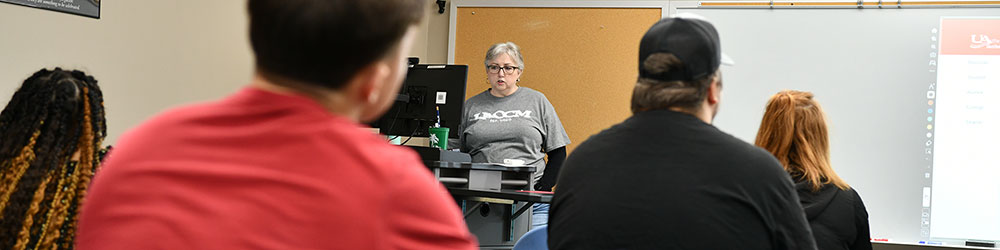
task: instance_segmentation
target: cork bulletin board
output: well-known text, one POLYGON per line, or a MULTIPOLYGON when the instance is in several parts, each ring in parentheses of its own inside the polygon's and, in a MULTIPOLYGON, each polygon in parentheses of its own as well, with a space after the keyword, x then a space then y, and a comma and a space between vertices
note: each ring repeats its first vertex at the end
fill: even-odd
POLYGON ((462 1, 458 1, 452 8, 452 21, 449 63, 469 65, 466 99, 489 89, 484 62, 486 50, 494 43, 510 41, 520 46, 525 65, 519 85, 537 90, 545 94, 556 110, 572 142, 567 148, 569 152, 590 136, 624 120, 631 115, 630 108, 631 92, 637 76, 638 48, 639 41, 647 29, 664 15, 666 7, 652 3, 636 3, 620 2, 615 6, 582 6, 578 3, 552 3, 552 5, 578 5, 565 7, 551 6, 463 6, 462 1))

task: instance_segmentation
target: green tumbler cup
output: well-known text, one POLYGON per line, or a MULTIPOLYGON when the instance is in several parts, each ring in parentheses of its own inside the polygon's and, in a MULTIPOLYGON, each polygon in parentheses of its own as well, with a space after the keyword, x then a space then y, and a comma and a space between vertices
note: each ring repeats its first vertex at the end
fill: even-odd
POLYGON ((429 130, 429 142, 431 147, 437 147, 443 150, 447 150, 449 128, 445 127, 430 127, 429 130))

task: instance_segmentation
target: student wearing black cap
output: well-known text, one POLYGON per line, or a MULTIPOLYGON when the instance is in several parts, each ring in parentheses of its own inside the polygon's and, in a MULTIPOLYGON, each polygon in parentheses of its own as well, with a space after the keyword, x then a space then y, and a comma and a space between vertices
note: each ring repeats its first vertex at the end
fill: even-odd
POLYGON ((548 245, 553 249, 816 249, 815 243, 792 182, 777 160, 767 152, 721 131, 711 124, 720 104, 722 83, 719 65, 732 62, 721 53, 718 33, 710 23, 697 18, 666 18, 653 25, 640 42, 639 75, 632 97, 633 116, 583 142, 566 161, 558 179, 559 191, 555 194, 550 213, 548 245))

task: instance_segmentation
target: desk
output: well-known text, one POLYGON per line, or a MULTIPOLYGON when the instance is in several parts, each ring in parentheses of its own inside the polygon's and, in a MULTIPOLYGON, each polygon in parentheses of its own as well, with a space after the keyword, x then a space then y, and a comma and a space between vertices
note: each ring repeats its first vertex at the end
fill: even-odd
POLYGON ((449 188, 449 191, 454 198, 479 202, 465 213, 465 217, 468 217, 473 211, 484 203, 513 204, 519 201, 523 201, 527 203, 509 218, 505 218, 505 220, 512 221, 516 219, 530 207, 536 203, 551 203, 552 194, 543 194, 519 192, 512 190, 492 191, 449 188))
POLYGON ((482 197, 499 199, 503 200, 520 201, 525 201, 535 203, 550 203, 553 195, 549 194, 533 193, 519 192, 515 190, 488 191, 484 190, 476 190, 453 188, 448 188, 449 192, 456 197, 467 197, 471 198, 476 197, 482 197))
MULTIPOLYGON (((477 224, 468 217, 477 211, 484 217, 488 217, 491 213, 491 204, 501 204, 502 210, 498 212, 501 222, 500 242, 481 242, 481 244, 488 245, 491 243, 501 246, 505 246, 515 243, 518 238, 529 230, 531 222, 530 214, 521 220, 517 220, 536 203, 550 203, 552 199, 552 194, 545 194, 518 192, 514 190, 502 190, 498 191, 482 190, 476 190, 460 188, 448 188, 450 194, 458 200, 472 202, 472 204, 462 203, 463 207, 464 217, 469 224, 471 230, 477 224), (520 204, 517 203, 523 203, 515 213, 510 212, 520 204), (514 227, 517 223, 524 224, 519 228, 514 227), (523 230, 514 230, 523 228, 523 230)), ((477 230, 479 234, 476 235, 481 238, 486 238, 483 230, 477 230)), ((486 228, 496 228, 487 226, 486 228)), ((496 231, 492 231, 494 236, 496 231)))
POLYGON ((525 172, 532 173, 536 171, 535 167, 529 166, 506 166, 501 164, 487 163, 479 163, 457 162, 430 161, 424 163, 430 168, 462 169, 477 170, 490 170, 495 171, 518 172, 525 172))
POLYGON ((498 164, 431 161, 425 161, 425 165, 433 172, 435 176, 448 190, 462 208, 465 220, 471 232, 476 235, 482 248, 510 248, 525 233, 530 230, 531 220, 530 208, 536 203, 550 203, 553 195, 518 192, 514 190, 530 190, 534 183, 532 176, 537 168, 529 166, 507 166, 498 164), (477 211, 479 216, 473 216, 477 211))

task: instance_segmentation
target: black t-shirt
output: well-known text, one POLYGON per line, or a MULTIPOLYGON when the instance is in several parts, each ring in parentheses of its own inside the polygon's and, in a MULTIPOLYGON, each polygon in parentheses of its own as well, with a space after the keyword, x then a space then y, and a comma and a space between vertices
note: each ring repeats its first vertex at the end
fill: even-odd
POLYGON ((723 132, 691 115, 667 110, 655 110, 640 113, 590 138, 575 149, 566 161, 557 182, 557 188, 550 212, 548 245, 553 249, 815 249, 815 243, 790 177, 769 153, 723 132))

